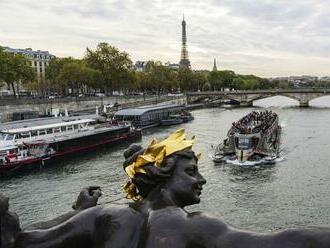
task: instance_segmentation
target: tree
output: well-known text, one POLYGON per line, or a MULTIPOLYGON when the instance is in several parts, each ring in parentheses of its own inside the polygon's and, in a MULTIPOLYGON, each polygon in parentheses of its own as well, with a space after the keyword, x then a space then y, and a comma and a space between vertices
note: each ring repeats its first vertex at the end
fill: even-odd
POLYGON ((217 90, 221 90, 224 86, 222 81, 221 78, 219 71, 211 71, 208 76, 208 81, 211 87, 211 89, 216 91, 217 90))
POLYGON ((191 89, 189 90, 195 91, 202 90, 204 85, 207 83, 207 74, 204 72, 194 72, 193 75, 193 84, 191 89))
POLYGON ((263 79, 253 75, 237 75, 235 79, 234 77, 233 83, 233 87, 236 89, 245 90, 252 90, 261 89, 263 88, 262 81, 263 83, 263 79))
POLYGON ((99 87, 98 82, 97 82, 101 75, 101 72, 97 70, 91 68, 81 61, 73 61, 64 65, 61 69, 59 74, 57 78, 59 82, 61 82, 64 87, 69 87, 72 89, 72 93, 77 94, 81 93, 85 93, 88 91, 87 88, 95 88, 99 87))
POLYGON ((87 65, 91 67, 100 71, 102 75, 102 82, 104 91, 115 90, 120 90, 127 87, 127 80, 133 79, 130 74, 130 72, 132 69, 132 62, 129 57, 128 53, 119 51, 117 48, 106 43, 99 43, 95 51, 87 48, 86 53, 84 59, 87 63, 87 65))
POLYGON ((153 90, 156 91, 158 95, 162 92, 169 91, 170 91, 174 88, 178 88, 178 84, 177 75, 175 71, 168 67, 161 64, 161 62, 149 61, 147 64, 146 69, 147 77, 149 81, 149 83, 153 90))
POLYGON ((48 67, 46 67, 46 74, 45 72, 46 78, 46 82, 49 91, 54 91, 59 93, 60 92, 65 95, 66 93, 67 85, 63 82, 61 82, 59 76, 61 71, 65 64, 71 63, 80 60, 77 60, 71 57, 66 57, 64 58, 56 58, 51 60, 48 67))
POLYGON ((191 91, 194 87, 194 76, 192 71, 191 70, 191 69, 185 67, 181 67, 178 72, 178 78, 180 89, 183 91, 191 91))
POLYGON ((9 88, 12 88, 14 96, 17 97, 17 93, 19 90, 19 83, 25 84, 32 81, 36 80, 36 73, 33 69, 29 64, 30 63, 24 56, 20 55, 15 55, 11 53, 4 52, 4 50, 0 48, 0 79, 6 83, 7 83, 9 88), (16 87, 15 85, 16 82, 16 87))

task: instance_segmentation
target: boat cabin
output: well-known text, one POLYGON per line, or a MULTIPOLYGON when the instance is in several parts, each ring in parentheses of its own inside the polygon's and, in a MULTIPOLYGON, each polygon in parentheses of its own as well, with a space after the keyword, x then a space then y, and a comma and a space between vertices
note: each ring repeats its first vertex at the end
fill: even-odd
POLYGON ((171 105, 149 106, 141 107, 125 109, 119 111, 115 113, 114 119, 120 121, 130 121, 134 127, 144 127, 157 126, 161 124, 161 120, 167 119, 171 115, 177 114, 185 108, 184 105, 174 104, 169 104, 171 105))
POLYGON ((56 136, 60 136, 65 134, 69 134, 82 131, 89 129, 89 124, 96 121, 93 119, 83 119, 81 120, 77 120, 57 123, 37 126, 17 128, 11 129, 2 129, 0 133, 0 147, 2 147, 10 145, 21 144, 24 142, 37 140, 51 138, 56 136))

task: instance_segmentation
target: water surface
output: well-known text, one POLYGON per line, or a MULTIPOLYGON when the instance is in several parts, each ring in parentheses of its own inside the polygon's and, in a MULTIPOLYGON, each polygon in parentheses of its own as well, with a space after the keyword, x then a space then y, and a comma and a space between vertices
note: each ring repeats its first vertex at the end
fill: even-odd
MULTIPOLYGON (((282 155, 285 160, 273 166, 250 169, 241 169, 230 165, 222 166, 215 166, 209 157, 212 152, 212 148, 225 138, 226 133, 232 122, 237 120, 251 111, 261 107, 256 106, 251 108, 231 109, 214 108, 193 111, 195 118, 193 122, 173 127, 149 129, 145 131, 141 144, 146 145, 153 136, 159 139, 163 138, 180 127, 185 128, 189 134, 196 136, 197 140, 194 150, 203 154, 199 164, 200 170, 207 180, 202 195, 202 201, 199 205, 191 206, 188 210, 201 210, 218 217, 235 226, 264 232, 290 227, 310 225, 325 225, 330 223, 330 169, 329 165, 330 153, 330 108, 315 108, 328 106, 330 102, 328 98, 313 101, 313 108, 302 109, 288 106, 295 106, 296 102, 286 98, 276 97, 260 101, 255 104, 272 110, 279 114, 281 124, 283 128, 282 139, 282 155)), ((100 185, 103 189, 104 195, 100 201, 103 205, 110 201, 121 202, 125 201, 121 188, 126 179, 122 167, 124 145, 113 148, 104 149, 94 154, 82 155, 62 162, 53 167, 35 171, 31 173, 7 179, 1 179, 0 184, 1 192, 11 197, 11 209, 19 214, 21 221, 24 225, 43 220, 49 219, 70 210, 72 202, 81 188, 87 185, 100 185)))

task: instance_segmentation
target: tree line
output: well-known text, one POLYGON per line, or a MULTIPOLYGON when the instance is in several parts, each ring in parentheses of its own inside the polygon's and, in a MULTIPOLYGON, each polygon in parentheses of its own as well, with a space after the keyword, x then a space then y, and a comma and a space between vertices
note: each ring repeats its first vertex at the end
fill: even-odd
POLYGON ((29 90, 43 94, 76 95, 90 95, 100 92, 111 95, 115 92, 129 93, 136 92, 147 94, 162 94, 170 92, 205 91, 218 91, 226 89, 233 90, 248 90, 277 88, 282 85, 275 81, 273 83, 266 79, 251 75, 239 75, 230 70, 210 71, 193 71, 188 68, 184 68, 174 69, 164 65, 158 61, 148 61, 143 71, 136 70, 128 53, 106 43, 99 43, 95 50, 87 48, 84 56, 81 60, 70 57, 52 59, 46 69, 46 77, 44 81, 36 80, 36 74, 31 66, 29 66, 27 59, 20 55, 15 55, 7 53, 0 49, 0 81, 9 85, 16 95, 20 82, 29 90))
POLYGON ((21 85, 24 87, 28 87, 29 84, 33 84, 37 79, 36 73, 31 66, 31 62, 22 55, 16 55, 11 53, 5 52, 1 46, 0 49, 0 88, 7 84, 8 88, 12 90, 15 97, 19 90, 21 85))

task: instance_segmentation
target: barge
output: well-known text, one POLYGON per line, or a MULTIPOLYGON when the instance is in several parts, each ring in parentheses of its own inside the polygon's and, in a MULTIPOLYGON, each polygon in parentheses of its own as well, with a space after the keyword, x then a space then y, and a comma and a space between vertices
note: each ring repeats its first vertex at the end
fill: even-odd
POLYGON ((176 115, 180 113, 185 109, 185 105, 175 104, 166 104, 168 105, 148 106, 133 108, 123 109, 115 113, 114 119, 118 121, 127 121, 131 122, 134 127, 145 129, 151 127, 160 126, 164 120, 168 120, 171 116, 176 115))
POLYGON ((119 142, 130 141, 141 138, 141 130, 134 128, 127 122, 120 122, 112 123, 105 121, 100 122, 99 118, 89 118, 89 116, 81 117, 80 116, 68 118, 48 118, 32 120, 29 122, 16 122, 3 124, 0 128, 0 175, 15 171, 19 171, 41 166, 51 162, 58 158, 78 153, 97 149, 101 146, 114 144, 119 142))
POLYGON ((279 124, 279 117, 275 112, 266 110, 267 111, 254 111, 245 116, 238 121, 233 123, 227 134, 227 138, 217 146, 212 160, 217 163, 224 163, 237 164, 243 166, 252 166, 258 164, 265 164, 274 163, 278 160, 280 151, 281 126, 279 124))

